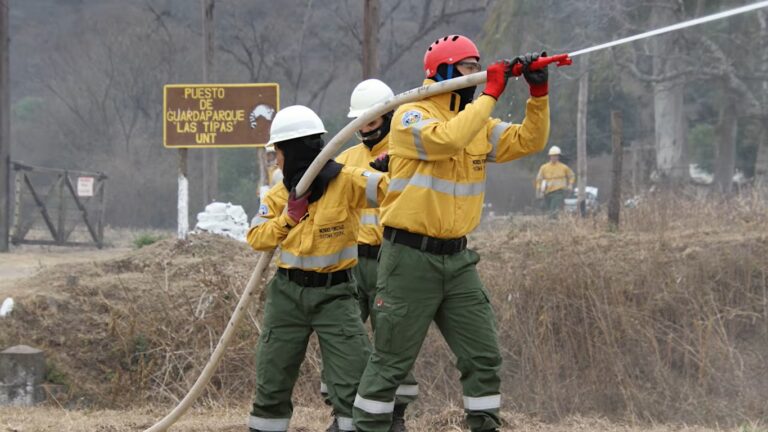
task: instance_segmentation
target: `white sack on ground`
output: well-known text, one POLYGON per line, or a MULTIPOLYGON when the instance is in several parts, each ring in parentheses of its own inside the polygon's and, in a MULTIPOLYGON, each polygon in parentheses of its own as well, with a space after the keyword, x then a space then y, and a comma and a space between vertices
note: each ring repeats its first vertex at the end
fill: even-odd
POLYGON ((229 203, 214 202, 206 206, 205 210, 197 215, 197 221, 194 232, 207 232, 226 236, 241 241, 246 241, 246 235, 249 227, 247 216, 242 206, 236 205, 229 203))

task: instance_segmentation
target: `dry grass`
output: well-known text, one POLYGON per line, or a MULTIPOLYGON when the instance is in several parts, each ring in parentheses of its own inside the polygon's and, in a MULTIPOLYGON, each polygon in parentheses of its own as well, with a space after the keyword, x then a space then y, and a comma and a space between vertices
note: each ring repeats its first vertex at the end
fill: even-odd
MULTIPOLYGON (((147 409, 119 410, 66 410, 48 407, 40 408, 0 408, 0 432, 130 432, 141 431, 152 425, 154 420, 164 415, 163 411, 147 409)), ((745 432, 766 432, 766 428, 757 423, 746 423, 737 427, 722 429, 679 424, 667 425, 636 425, 613 422, 599 418, 570 417, 556 423, 544 423, 523 415, 506 413, 502 415, 505 424, 501 431, 532 432, 564 432, 569 431, 620 432, 706 432, 724 431, 745 432)), ((244 405, 238 407, 194 410, 180 420, 170 431, 203 432, 243 432, 248 407, 244 405)), ((462 411, 456 407, 431 415, 425 415, 418 418, 408 418, 407 425, 413 432, 457 432, 462 430, 462 411)), ((290 432, 313 432, 325 430, 329 422, 327 410, 298 408, 293 415, 290 432)))
MULTIPOLYGON (((548 426, 512 415, 512 430, 564 430, 570 428, 588 430, 635 430, 628 426, 572 416, 602 417, 621 422, 736 425, 768 417, 768 215, 764 202, 756 195, 715 203, 681 195, 646 197, 638 209, 625 209, 620 232, 609 232, 603 216, 587 219, 520 218, 489 224, 470 240, 483 256, 479 268, 493 298, 504 356, 503 387, 505 409, 555 423, 548 426)), ((66 407, 129 407, 148 403, 170 406, 184 395, 208 358, 258 257, 244 245, 217 237, 195 236, 187 244, 168 239, 114 259, 51 269, 24 283, 52 285, 56 294, 37 294, 20 300, 17 313, 0 330, 0 348, 22 342, 46 349, 53 367, 69 391, 56 400, 66 407)), ((457 407, 462 396, 451 354, 439 334, 431 330, 415 369, 423 395, 410 412, 423 430, 457 430, 461 412, 446 415, 446 407, 457 407)), ((200 407, 247 403, 254 385, 253 349, 258 332, 258 307, 254 307, 204 396, 200 407)), ((294 394, 296 404, 326 423, 327 413, 318 397, 320 359, 313 341, 294 394)), ((240 428, 246 407, 230 412, 240 428)), ((157 419, 162 413, 152 412, 146 419, 157 419)))

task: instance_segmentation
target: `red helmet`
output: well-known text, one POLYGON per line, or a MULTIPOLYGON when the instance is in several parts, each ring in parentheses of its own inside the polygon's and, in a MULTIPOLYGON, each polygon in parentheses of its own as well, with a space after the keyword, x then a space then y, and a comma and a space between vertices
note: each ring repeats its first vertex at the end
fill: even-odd
POLYGON ((479 52, 475 44, 467 37, 460 35, 451 35, 439 39, 432 43, 426 52, 424 58, 424 67, 426 79, 436 74, 439 64, 453 64, 469 57, 473 57, 480 58, 479 52))

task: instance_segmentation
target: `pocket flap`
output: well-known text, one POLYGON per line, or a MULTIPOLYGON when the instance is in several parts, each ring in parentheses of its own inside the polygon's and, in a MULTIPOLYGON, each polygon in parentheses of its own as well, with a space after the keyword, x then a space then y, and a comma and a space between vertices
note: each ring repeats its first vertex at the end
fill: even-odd
POLYGON ((320 226, 343 222, 347 219, 348 209, 345 205, 341 207, 337 207, 319 208, 314 218, 315 225, 320 226))

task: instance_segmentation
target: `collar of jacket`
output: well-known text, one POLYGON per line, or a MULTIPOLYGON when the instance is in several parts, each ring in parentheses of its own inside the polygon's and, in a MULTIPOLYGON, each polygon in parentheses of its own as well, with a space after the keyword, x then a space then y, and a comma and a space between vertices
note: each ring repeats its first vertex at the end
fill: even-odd
MULTIPOLYGON (((387 149, 389 142, 389 134, 386 136, 370 150, 370 155, 373 156, 377 156, 387 149)), ((362 145, 367 149, 369 148, 363 143, 359 143, 362 145)))
MULTIPOLYGON (((428 100, 432 101, 442 108, 444 108, 452 112, 457 113, 459 109, 459 97, 457 94, 450 92, 452 93, 444 93, 429 97, 428 100)), ((436 83, 436 81, 429 79, 425 79, 423 82, 423 86, 428 86, 436 83)))

